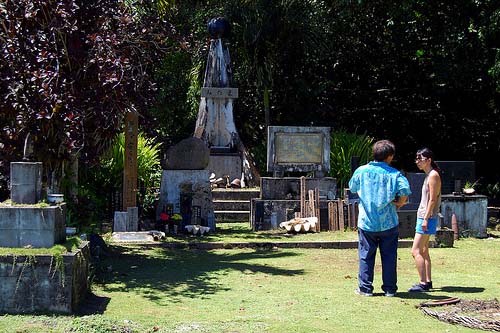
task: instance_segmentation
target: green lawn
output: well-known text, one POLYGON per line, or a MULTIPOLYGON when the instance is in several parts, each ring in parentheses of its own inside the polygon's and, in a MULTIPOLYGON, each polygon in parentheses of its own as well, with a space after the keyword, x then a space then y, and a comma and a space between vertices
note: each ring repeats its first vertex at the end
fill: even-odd
MULTIPOLYGON (((92 296, 80 316, 6 315, 0 317, 0 332, 265 332, 471 332, 475 330, 441 322, 423 314, 416 306, 426 300, 454 297, 485 300, 500 297, 500 238, 480 239, 467 238, 456 241, 454 248, 432 248, 434 291, 421 294, 410 294, 405 290, 418 280, 409 249, 398 249, 399 292, 395 298, 383 297, 381 291, 380 263, 377 259, 375 282, 375 297, 363 297, 353 294, 357 284, 357 251, 332 249, 243 249, 202 251, 198 250, 148 249, 132 246, 111 246, 112 253, 97 264, 92 296)), ((332 233, 320 233, 321 237, 333 237, 332 233)))

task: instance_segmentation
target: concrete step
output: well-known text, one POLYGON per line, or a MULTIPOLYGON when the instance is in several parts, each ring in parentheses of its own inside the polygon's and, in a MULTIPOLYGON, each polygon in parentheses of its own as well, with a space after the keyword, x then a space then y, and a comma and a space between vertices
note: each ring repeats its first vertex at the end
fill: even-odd
POLYGON ((221 210, 218 210, 214 211, 216 222, 216 223, 231 222, 249 222, 250 220, 250 211, 239 211, 221 210))
POLYGON ((236 189, 228 188, 230 189, 221 188, 217 188, 212 190, 212 196, 213 200, 246 200, 250 201, 251 198, 258 198, 260 195, 260 188, 250 188, 236 189))
POLYGON ((248 200, 214 200, 213 202, 213 206, 215 211, 249 211, 250 209, 250 201, 248 200))

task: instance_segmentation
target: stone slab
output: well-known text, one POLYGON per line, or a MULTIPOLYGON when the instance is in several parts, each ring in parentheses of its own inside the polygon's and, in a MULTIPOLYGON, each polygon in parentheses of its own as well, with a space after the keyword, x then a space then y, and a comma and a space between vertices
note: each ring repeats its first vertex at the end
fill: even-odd
POLYGON ((475 182, 475 161, 436 161, 436 162, 441 170, 442 188, 441 190, 442 194, 451 194, 455 191, 460 191, 467 181, 471 182, 475 182))
POLYGON ((402 238, 413 238, 415 234, 416 220, 417 211, 415 210, 407 210, 403 211, 401 210, 396 213, 398 213, 399 223, 399 237, 402 238))
POLYGON ((149 231, 139 231, 135 232, 113 232, 112 234, 112 238, 113 242, 117 242, 118 243, 123 242, 127 243, 132 242, 154 242, 154 238, 153 237, 149 231))
POLYGON ((209 162, 210 151, 202 139, 191 137, 181 141, 167 150, 167 156, 165 169, 170 170, 201 170, 206 168, 209 162))
POLYGON ((116 211, 114 212, 114 216, 113 231, 116 232, 125 232, 127 231, 128 217, 128 212, 116 211))
POLYGON ((20 204, 36 204, 41 200, 42 194, 42 162, 12 162, 10 165, 10 177, 11 199, 14 202, 20 204))

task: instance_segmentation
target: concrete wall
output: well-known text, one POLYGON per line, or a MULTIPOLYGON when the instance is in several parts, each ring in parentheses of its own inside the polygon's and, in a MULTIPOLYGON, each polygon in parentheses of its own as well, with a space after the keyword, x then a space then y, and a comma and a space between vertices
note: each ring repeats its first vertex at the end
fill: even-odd
MULTIPOLYGON (((260 186, 261 188, 261 198, 268 200, 300 200, 300 177, 285 177, 281 178, 273 177, 262 177, 260 186)), ((306 191, 310 190, 319 189, 320 198, 323 197, 331 200, 335 199, 337 188, 336 179, 331 177, 315 178, 306 177, 305 179, 306 191)))
POLYGON ((38 248, 46 248, 51 247, 55 244, 64 242, 66 238, 65 229, 66 203, 42 208, 33 206, 0 206, 0 246, 5 247, 23 247, 29 245, 38 248))
POLYGON ((470 236, 482 238, 487 237, 487 206, 488 200, 486 196, 482 195, 442 195, 441 213, 444 219, 442 227, 452 228, 451 223, 452 215, 455 214, 458 224, 459 232, 461 233, 468 232, 470 236))
POLYGON ((87 241, 81 248, 75 252, 63 255, 64 269, 56 269, 56 259, 50 255, 22 256, 0 256, 0 313, 35 313, 40 312, 73 313, 87 294, 89 288, 88 281, 90 253, 87 241))

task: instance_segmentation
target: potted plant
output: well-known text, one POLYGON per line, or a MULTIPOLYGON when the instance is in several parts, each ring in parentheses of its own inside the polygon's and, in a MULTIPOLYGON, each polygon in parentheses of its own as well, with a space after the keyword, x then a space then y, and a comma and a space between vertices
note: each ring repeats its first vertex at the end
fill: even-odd
POLYGON ((182 216, 180 214, 176 213, 172 215, 170 219, 172 221, 174 234, 176 234, 178 229, 180 225, 182 220, 182 216))
POLYGON ((478 183, 478 181, 473 182, 466 181, 462 190, 463 193, 468 195, 472 195, 475 194, 475 187, 478 183))

